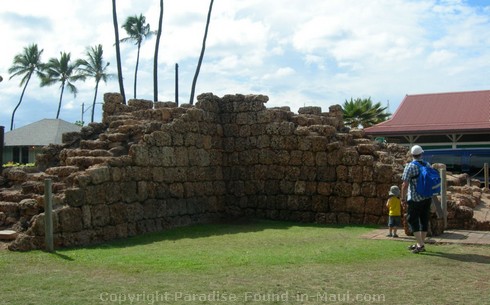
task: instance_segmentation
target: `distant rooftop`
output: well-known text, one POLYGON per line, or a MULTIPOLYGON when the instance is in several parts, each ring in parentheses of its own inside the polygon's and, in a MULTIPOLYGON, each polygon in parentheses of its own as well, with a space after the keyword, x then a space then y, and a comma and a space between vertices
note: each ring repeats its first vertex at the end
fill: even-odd
POLYGON ((4 146, 43 146, 51 144, 62 144, 62 134, 68 132, 80 131, 82 127, 60 119, 43 119, 41 120, 5 133, 4 140, 4 146))
POLYGON ((399 134, 431 134, 458 132, 490 132, 490 90, 478 91, 422 94, 414 95, 406 95, 399 107, 393 115, 391 119, 381 123, 365 129, 366 134, 376 135, 399 134))

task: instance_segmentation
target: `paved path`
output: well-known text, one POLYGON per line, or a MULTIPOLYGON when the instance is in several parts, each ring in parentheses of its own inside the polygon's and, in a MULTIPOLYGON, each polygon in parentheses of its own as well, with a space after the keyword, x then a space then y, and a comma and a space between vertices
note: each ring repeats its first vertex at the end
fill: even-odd
MULTIPOLYGON (((444 233, 439 236, 432 237, 428 237, 426 243, 453 243, 462 244, 485 245, 490 245, 490 231, 480 231, 458 230, 445 230, 444 233)), ((376 229, 361 236, 364 238, 373 239, 386 239, 404 241, 413 241, 416 239, 412 236, 406 236, 403 230, 398 230, 399 238, 386 237, 388 232, 388 228, 379 228, 381 229, 376 229)))
MULTIPOLYGON (((465 244, 486 245, 490 245, 490 231, 452 230, 446 230, 442 235, 428 238, 426 243, 452 243, 465 244)), ((398 230, 398 238, 385 237, 388 232, 388 228, 379 228, 381 229, 376 229, 362 236, 363 238, 374 239, 388 239, 413 242, 416 239, 412 236, 406 236, 404 232, 403 228, 398 230)), ((474 218, 480 221, 490 221, 490 193, 483 193, 480 204, 474 209, 474 218)))

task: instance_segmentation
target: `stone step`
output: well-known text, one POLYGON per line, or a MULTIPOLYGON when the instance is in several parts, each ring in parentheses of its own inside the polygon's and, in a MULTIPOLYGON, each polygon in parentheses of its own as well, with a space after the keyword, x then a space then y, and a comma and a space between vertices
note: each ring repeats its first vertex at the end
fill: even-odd
POLYGON ((107 150, 109 145, 110 141, 97 139, 98 140, 81 140, 80 142, 80 146, 82 149, 95 150, 101 149, 103 150, 107 150))
POLYGON ((14 240, 17 236, 18 234, 19 233, 13 230, 0 230, 0 240, 14 240))
POLYGON ((27 181, 43 181, 46 179, 50 179, 53 181, 59 181, 59 175, 54 174, 50 174, 46 172, 42 172, 38 173, 28 174, 27 181))
POLYGON ((0 191, 0 201, 3 202, 19 202, 24 199, 30 198, 32 197, 22 192, 22 188, 19 186, 15 188, 4 189, 0 191))
POLYGON ((76 156, 74 157, 68 157, 65 162, 67 166, 77 166, 81 169, 86 169, 92 165, 105 163, 114 158, 112 157, 106 157, 100 156, 96 157, 90 156, 76 156))
POLYGON ((52 167, 45 170, 46 174, 64 178, 67 177, 73 173, 74 173, 80 170, 79 169, 77 166, 60 166, 56 167, 52 167))
MULTIPOLYGON (((27 195, 30 194, 34 194, 43 195, 45 191, 45 189, 44 185, 45 185, 44 181, 29 181, 22 183, 21 187, 22 189, 22 193, 27 195)), ((64 183, 54 181, 52 184, 52 192, 55 193, 59 193, 63 191, 66 187, 64 183)))
POLYGON ((14 214, 18 214, 19 212, 19 204, 16 202, 0 201, 0 212, 2 212, 8 215, 14 214))
MULTIPOLYGON (((65 157, 110 157, 113 155, 107 150, 110 149, 109 144, 108 142, 104 141, 105 145, 107 145, 107 148, 103 149, 74 149, 66 150, 63 152, 65 157)), ((68 170, 73 170, 70 174, 75 171, 74 169, 70 169, 68 170)), ((70 166, 64 166, 65 168, 70 166)))
POLYGON ((128 140, 129 139, 129 135, 125 133, 124 133, 114 132, 116 133, 112 133, 104 134, 105 139, 106 139, 111 142, 124 142, 128 140))

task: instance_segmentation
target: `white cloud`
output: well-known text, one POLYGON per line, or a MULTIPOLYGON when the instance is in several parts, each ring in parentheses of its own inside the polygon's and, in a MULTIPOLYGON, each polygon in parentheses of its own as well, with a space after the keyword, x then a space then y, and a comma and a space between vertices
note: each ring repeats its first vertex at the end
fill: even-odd
MULTIPOLYGON (((257 93, 270 95, 268 106, 289 105, 294 110, 305 105, 321 105, 325 112, 330 104, 343 102, 351 97, 371 97, 376 101, 390 101, 390 108, 395 108, 406 94, 430 92, 489 89, 490 83, 487 77, 490 66, 490 26, 489 7, 470 5, 470 1, 456 0, 328 0, 311 0, 306 3, 301 0, 268 1, 258 0, 227 0, 214 3, 206 51, 197 85, 197 93, 212 92, 218 95, 241 93, 257 93)), ((5 79, 0 85, 2 108, 0 112, 0 124, 7 125, 20 94, 19 77, 9 80, 7 71, 15 54, 20 53, 23 47, 35 42, 44 49, 43 60, 59 56, 60 51, 72 52, 72 58, 83 57, 86 47, 101 43, 112 73, 116 71, 111 2, 94 0, 48 1, 24 0, 2 2, 0 31, 5 45, 0 60, 0 73, 5 79)), ((202 43, 209 1, 197 0, 164 1, 165 8, 159 59, 159 82, 160 100, 174 100, 175 64, 179 63, 179 102, 187 102, 202 43)), ((39 81, 33 80, 26 92, 25 99, 16 114, 17 127, 38 119, 55 116, 59 92, 58 86, 39 88, 39 81)), ((119 27, 127 16, 143 13, 152 29, 156 31, 159 11, 158 0, 117 1, 119 27)), ((138 84, 138 96, 144 98, 152 98, 152 74, 155 37, 142 44, 138 84)), ((82 103, 91 104, 93 97, 93 82, 77 83, 79 93, 76 99, 67 96, 61 117, 69 121, 79 120, 82 103)), ((136 46, 129 44, 122 44, 123 73, 126 95, 132 97, 136 46)), ((107 84, 100 84, 99 101, 105 91, 119 91, 115 78, 107 84)), ((120 28, 120 38, 126 36, 120 28)))
POLYGON ((267 74, 262 77, 263 80, 276 79, 282 79, 285 77, 295 74, 295 70, 290 67, 283 67, 281 68, 280 68, 273 73, 271 74, 267 74))
POLYGON ((452 59, 457 55, 447 50, 436 50, 431 53, 428 57, 428 63, 432 65, 449 64, 452 59))

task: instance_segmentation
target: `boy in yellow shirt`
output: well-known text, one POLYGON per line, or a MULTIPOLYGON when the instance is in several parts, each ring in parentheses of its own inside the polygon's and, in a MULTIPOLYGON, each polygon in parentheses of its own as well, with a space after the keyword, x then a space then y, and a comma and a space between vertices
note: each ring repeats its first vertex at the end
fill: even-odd
POLYGON ((398 186, 393 186, 390 188, 389 195, 390 196, 388 199, 386 205, 389 211, 389 218, 388 223, 389 229, 389 233, 386 237, 398 237, 397 233, 397 229, 401 223, 401 207, 400 194, 400 190, 398 186))

